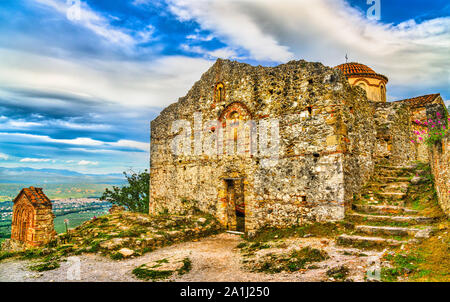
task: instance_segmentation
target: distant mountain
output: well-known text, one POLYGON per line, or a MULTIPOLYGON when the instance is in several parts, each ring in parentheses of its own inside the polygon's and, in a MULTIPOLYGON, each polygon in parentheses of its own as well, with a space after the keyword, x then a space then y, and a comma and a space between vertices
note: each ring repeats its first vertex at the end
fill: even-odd
POLYGON ((84 174, 70 170, 58 169, 37 169, 20 167, 12 168, 8 168, 0 167, 0 183, 17 183, 28 184, 39 183, 60 184, 79 183, 102 184, 123 184, 126 180, 123 174, 118 173, 110 174, 84 174))

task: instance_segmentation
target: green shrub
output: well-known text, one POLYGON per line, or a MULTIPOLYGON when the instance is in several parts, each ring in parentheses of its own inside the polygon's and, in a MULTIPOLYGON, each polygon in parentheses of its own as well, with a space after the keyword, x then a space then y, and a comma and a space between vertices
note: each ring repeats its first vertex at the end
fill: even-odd
POLYGON ((150 177, 149 173, 146 169, 143 173, 133 173, 129 176, 125 171, 124 174, 128 182, 128 186, 119 187, 113 186, 112 190, 106 189, 100 199, 111 202, 113 204, 126 207, 128 209, 133 212, 148 213, 149 211, 149 195, 150 187, 149 189, 150 177))

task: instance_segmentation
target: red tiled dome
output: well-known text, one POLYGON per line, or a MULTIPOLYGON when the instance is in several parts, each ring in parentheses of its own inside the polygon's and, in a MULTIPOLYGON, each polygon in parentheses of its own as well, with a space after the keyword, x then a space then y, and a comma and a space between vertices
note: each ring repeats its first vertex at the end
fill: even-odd
POLYGON ((372 69, 366 65, 354 62, 349 62, 351 63, 347 63, 336 66, 335 68, 339 69, 343 72, 346 77, 351 77, 362 76, 375 78, 385 80, 387 83, 388 79, 385 75, 378 74, 372 69))

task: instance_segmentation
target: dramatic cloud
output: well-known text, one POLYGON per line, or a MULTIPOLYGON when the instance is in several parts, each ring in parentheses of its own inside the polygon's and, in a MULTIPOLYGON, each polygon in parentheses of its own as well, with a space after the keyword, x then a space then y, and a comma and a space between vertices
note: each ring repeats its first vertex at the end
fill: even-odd
MULTIPOLYGON (((175 101, 179 97, 185 94, 191 85, 212 65, 211 61, 199 58, 192 58, 180 56, 162 57, 150 62, 118 61, 75 61, 71 59, 60 59, 37 55, 29 53, 5 50, 0 48, 0 83, 4 86, 32 89, 39 91, 50 91, 92 101, 105 100, 110 103, 138 107, 164 107, 175 101)), ((54 98, 50 98, 42 95, 40 105, 58 106, 58 101, 54 98)))
MULTIPOLYGON (((188 21, 193 20, 197 21, 204 30, 209 30, 215 33, 218 37, 223 39, 231 45, 244 48, 248 51, 253 59, 258 60, 283 62, 294 58, 293 53, 289 51, 287 46, 280 45, 274 36, 264 31, 264 29, 252 20, 251 15, 246 12, 238 2, 226 1, 170 1, 170 10, 179 17, 180 21, 188 21)), ((274 6, 277 3, 273 2, 274 6)))
POLYGON ((133 167, 144 168, 149 166, 149 122, 157 116, 161 110, 185 94, 218 57, 271 66, 294 59, 316 61, 332 66, 342 63, 347 52, 351 61, 356 61, 366 64, 389 77, 388 99, 393 100, 440 92, 445 100, 450 100, 450 60, 450 19, 448 15, 435 12, 442 8, 433 2, 423 6, 414 4, 415 13, 400 12, 386 1, 382 1, 382 21, 371 21, 366 18, 366 1, 355 1, 333 0, 161 0, 108 1, 82 0, 79 19, 68 18, 70 2, 63 0, 25 0, 21 1, 0 1, 0 145, 2 165, 10 167, 32 165, 41 168, 68 168, 83 172, 91 170, 100 173, 120 172, 133 167), (393 22, 384 20, 384 13, 390 9, 392 14, 405 16, 393 22), (418 19, 413 14, 424 14, 418 19))
MULTIPOLYGON (((448 57, 450 50, 450 17, 438 18, 417 23, 413 20, 408 20, 397 25, 380 23, 368 20, 363 12, 350 6, 344 0, 282 0, 278 1, 264 0, 243 0, 239 1, 209 0, 192 1, 180 0, 169 0, 170 9, 181 20, 197 22, 202 29, 211 31, 213 35, 222 39, 235 48, 243 48, 248 51, 251 59, 279 62, 284 62, 293 58, 304 58, 311 61, 319 61, 332 66, 343 62, 345 54, 349 54, 350 60, 362 62, 387 75, 390 79, 390 87, 395 86, 394 95, 404 93, 407 87, 414 87, 412 93, 425 88, 439 90, 448 86, 450 78, 450 61, 448 57)), ((441 92, 448 93, 448 88, 441 92)))

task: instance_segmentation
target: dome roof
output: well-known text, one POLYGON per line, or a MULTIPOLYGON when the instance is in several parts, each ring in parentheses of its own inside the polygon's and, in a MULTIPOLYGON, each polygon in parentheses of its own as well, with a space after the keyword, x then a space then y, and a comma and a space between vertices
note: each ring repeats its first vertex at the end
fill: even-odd
POLYGON ((344 74, 347 78, 350 77, 368 77, 380 79, 386 81, 386 83, 388 82, 388 78, 385 76, 377 73, 372 69, 366 65, 354 62, 349 62, 351 63, 347 63, 336 66, 335 68, 340 69, 344 74))

